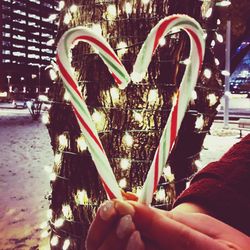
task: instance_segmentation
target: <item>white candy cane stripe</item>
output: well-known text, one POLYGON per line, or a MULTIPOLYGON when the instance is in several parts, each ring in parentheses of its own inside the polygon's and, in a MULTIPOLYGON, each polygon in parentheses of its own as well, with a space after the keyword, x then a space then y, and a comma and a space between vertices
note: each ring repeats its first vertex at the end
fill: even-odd
POLYGON ((61 77, 64 83, 66 89, 69 93, 71 98, 71 102, 81 130, 84 135, 93 160, 97 168, 97 170, 102 180, 103 185, 110 199, 111 198, 117 198, 122 199, 121 192, 100 140, 93 121, 86 104, 78 88, 77 82, 74 76, 69 57, 71 46, 80 40, 89 43, 98 50, 101 57, 109 68, 115 78, 116 81, 121 81, 119 87, 123 86, 128 83, 129 77, 124 67, 109 45, 101 36, 97 36, 94 32, 86 28, 77 27, 66 32, 59 41, 57 49, 57 61, 61 77))
POLYGON ((151 203, 153 195, 157 187, 161 175, 170 153, 172 149, 187 108, 187 107, 192 95, 192 91, 195 87, 204 54, 205 44, 203 36, 203 32, 199 24, 193 19, 185 15, 174 15, 165 18, 158 23, 151 31, 142 47, 135 64, 133 74, 144 76, 153 55, 159 44, 159 40, 175 29, 183 29, 189 36, 191 44, 190 53, 190 62, 187 66, 177 94, 177 98, 176 102, 173 106, 162 135, 151 166, 144 184, 139 201, 147 204, 151 203))

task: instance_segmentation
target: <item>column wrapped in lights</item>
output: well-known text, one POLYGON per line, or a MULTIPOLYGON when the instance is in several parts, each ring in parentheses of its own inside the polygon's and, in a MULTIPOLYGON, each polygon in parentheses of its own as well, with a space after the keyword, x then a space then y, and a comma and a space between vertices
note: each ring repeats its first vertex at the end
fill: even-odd
MULTIPOLYGON (((189 45, 187 35, 177 30, 161 41, 161 46, 157 51, 149 67, 149 71, 143 81, 130 85, 124 90, 117 89, 112 77, 94 49, 80 42, 72 51, 72 63, 83 95, 88 106, 102 142, 120 187, 127 191, 139 193, 143 184, 171 108, 186 64, 190 62, 188 58, 189 45)), ((53 177, 51 181, 52 190, 51 209, 52 213, 49 220, 51 227, 51 249, 83 249, 85 239, 88 227, 100 203, 105 200, 106 196, 85 142, 85 138, 81 133, 69 102, 69 96, 62 86, 62 82, 59 78, 54 87, 53 103, 49 118, 45 119, 50 133, 52 146, 55 153, 55 160, 52 173, 53 177)), ((173 13, 184 13, 192 16, 202 24, 204 29, 208 29, 207 43, 216 38, 216 33, 212 37, 210 21, 214 19, 215 11, 211 11, 210 16, 206 13, 211 6, 204 6, 205 2, 193 0, 191 9, 189 1, 178 0, 142 1, 122 1, 66 0, 60 3, 58 40, 67 29, 80 25, 85 26, 104 36, 125 66, 128 72, 132 73, 132 67, 143 42, 152 28, 161 18, 173 13)), ((196 88, 190 108, 186 115, 176 146, 160 182, 159 189, 154 198, 154 204, 165 209, 170 208, 177 193, 183 189, 196 167, 203 140, 212 123, 220 95, 220 75, 214 60, 213 49, 209 46, 206 52, 204 66, 196 88)), ((141 77, 134 75, 135 81, 141 77)))

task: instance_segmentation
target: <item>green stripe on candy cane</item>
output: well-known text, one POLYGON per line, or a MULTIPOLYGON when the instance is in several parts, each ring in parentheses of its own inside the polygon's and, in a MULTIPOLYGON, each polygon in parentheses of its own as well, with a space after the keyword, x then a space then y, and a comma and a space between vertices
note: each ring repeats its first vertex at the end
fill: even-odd
POLYGON ((166 18, 159 22, 151 31, 143 45, 135 63, 133 75, 143 76, 147 70, 148 66, 155 51, 159 44, 160 39, 169 33, 174 28, 182 29, 188 33, 191 43, 191 48, 190 53, 191 63, 187 65, 186 69, 177 94, 177 100, 172 109, 162 135, 151 166, 144 184, 139 201, 147 204, 151 203, 154 191, 157 189, 158 182, 173 146, 179 130, 180 126, 185 114, 186 109, 191 98, 191 93, 195 86, 204 54, 204 50, 205 44, 202 30, 198 23, 193 19, 185 15, 175 15, 166 18))

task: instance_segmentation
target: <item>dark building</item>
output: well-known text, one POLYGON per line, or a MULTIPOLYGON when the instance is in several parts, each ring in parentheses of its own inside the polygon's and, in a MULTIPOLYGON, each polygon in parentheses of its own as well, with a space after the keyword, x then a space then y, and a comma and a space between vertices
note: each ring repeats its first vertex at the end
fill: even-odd
POLYGON ((44 68, 48 65, 55 56, 55 49, 53 41, 57 29, 56 20, 56 15, 58 12, 58 0, 1 0, 0 19, 0 74, 0 91, 7 91, 10 86, 17 89, 21 89, 33 91, 44 87, 45 83, 40 80, 44 77, 44 68))

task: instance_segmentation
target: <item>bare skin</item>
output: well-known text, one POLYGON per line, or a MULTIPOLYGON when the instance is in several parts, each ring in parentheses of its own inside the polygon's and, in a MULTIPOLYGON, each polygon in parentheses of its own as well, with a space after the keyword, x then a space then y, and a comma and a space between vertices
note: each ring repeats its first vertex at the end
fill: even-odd
POLYGON ((232 227, 208 215, 206 210, 194 204, 188 203, 182 204, 169 212, 146 206, 134 201, 123 201, 115 200, 105 202, 99 209, 95 219, 90 227, 86 242, 86 246, 87 250, 93 250, 95 249, 106 250, 110 249, 115 250, 120 250, 124 249, 129 250, 159 250, 163 249, 178 250, 233 250, 250 250, 250 237, 244 234, 232 227))

